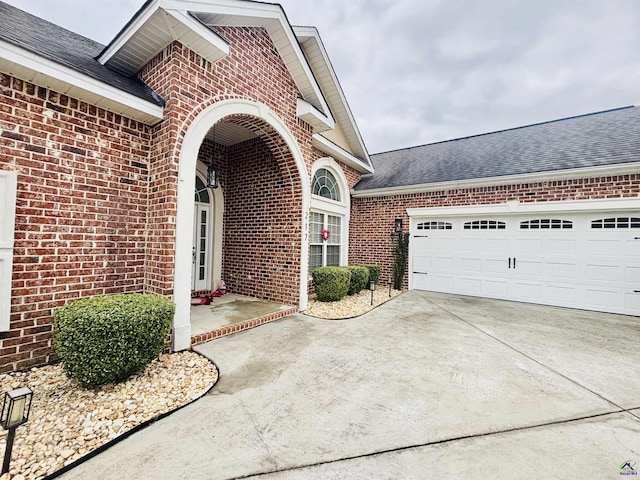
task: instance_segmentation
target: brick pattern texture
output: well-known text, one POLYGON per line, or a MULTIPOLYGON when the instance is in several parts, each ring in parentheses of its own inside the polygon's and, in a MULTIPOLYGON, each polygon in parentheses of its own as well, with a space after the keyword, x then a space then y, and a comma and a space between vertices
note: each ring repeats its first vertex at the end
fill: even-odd
MULTIPOLYGON (((301 149, 308 172, 315 160, 325 155, 311 146, 312 127, 296 118, 296 101, 300 94, 264 28, 216 27, 216 31, 231 43, 231 55, 213 65, 176 41, 144 67, 138 75, 166 101, 164 121, 153 128, 20 79, 0 73, 0 169, 19 172, 10 331, 0 333, 0 372, 22 369, 55 360, 51 347, 53 309, 73 299, 122 292, 144 292, 172 296, 174 260, 178 161, 184 135, 194 118, 210 105, 233 97, 264 103, 285 122, 301 149)), ((257 133, 261 138, 230 147, 214 146, 225 154, 221 178, 226 201, 224 274, 235 291, 291 304, 298 305, 302 198, 299 174, 291 153, 271 127, 256 118, 229 117, 221 121, 236 123, 257 133)))
MULTIPOLYGON (((494 204, 500 204, 515 199, 522 203, 636 197, 640 196, 640 174, 529 183, 438 191, 421 193, 363 198, 352 198, 350 233, 349 264, 370 263, 382 264, 381 282, 387 282, 391 277, 393 265, 393 242, 391 236, 396 218, 403 218, 403 230, 409 233, 409 218, 406 212, 407 208, 414 208, 494 204)), ((404 281, 404 286, 408 287, 408 272, 404 281)))
POLYGON ((122 292, 140 292, 144 290, 145 274, 148 159, 151 132, 146 126, 47 89, 0 73, 0 168, 18 172, 18 196, 17 200, 10 331, 0 334, 0 372, 23 368, 53 360, 50 344, 52 332, 51 320, 52 310, 68 301, 83 297, 122 292))

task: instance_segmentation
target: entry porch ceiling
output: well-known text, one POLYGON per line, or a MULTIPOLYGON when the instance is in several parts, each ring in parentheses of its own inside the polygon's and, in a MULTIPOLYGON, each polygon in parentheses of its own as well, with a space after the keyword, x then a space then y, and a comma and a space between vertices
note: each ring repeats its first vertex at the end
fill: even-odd
POLYGON ((206 137, 207 139, 216 143, 227 147, 259 137, 259 135, 244 126, 229 122, 222 121, 210 129, 206 137))

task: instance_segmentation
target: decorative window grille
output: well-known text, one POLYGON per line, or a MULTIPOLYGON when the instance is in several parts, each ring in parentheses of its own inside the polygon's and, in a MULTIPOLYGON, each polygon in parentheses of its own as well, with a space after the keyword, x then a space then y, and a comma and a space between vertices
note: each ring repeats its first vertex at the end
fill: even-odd
POLYGON ((573 223, 572 221, 557 219, 534 219, 520 222, 520 229, 573 229, 573 223))
POLYGON ((463 229, 468 230, 495 230, 499 229, 502 230, 507 228, 505 222, 492 220, 477 220, 464 223, 463 229))
POLYGON ((452 230, 452 224, 448 222, 436 221, 431 221, 429 222, 422 222, 417 225, 417 230, 452 230))
POLYGON ((640 228, 640 217, 610 217, 612 218, 607 218, 595 220, 591 221, 591 229, 617 229, 640 228))
POLYGON ((330 171, 325 168, 319 168, 314 176, 312 184, 312 194, 340 202, 340 191, 335 176, 330 171))

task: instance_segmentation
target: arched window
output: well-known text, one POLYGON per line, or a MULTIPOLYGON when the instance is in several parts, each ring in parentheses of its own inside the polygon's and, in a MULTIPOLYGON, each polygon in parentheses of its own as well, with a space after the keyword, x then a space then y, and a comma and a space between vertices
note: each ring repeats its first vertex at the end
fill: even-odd
POLYGON ((340 265, 345 265, 347 261, 348 245, 349 202, 348 183, 340 165, 332 159, 328 158, 318 159, 314 166, 311 187, 312 196, 310 204, 311 209, 309 217, 309 273, 319 266, 340 265))
POLYGON ((210 203, 209 191, 201 178, 196 174, 195 181, 196 185, 195 186, 195 202, 210 203))
POLYGON ((312 188, 312 194, 320 196, 332 200, 340 202, 341 201, 339 188, 335 177, 327 168, 319 168, 313 177, 312 188))

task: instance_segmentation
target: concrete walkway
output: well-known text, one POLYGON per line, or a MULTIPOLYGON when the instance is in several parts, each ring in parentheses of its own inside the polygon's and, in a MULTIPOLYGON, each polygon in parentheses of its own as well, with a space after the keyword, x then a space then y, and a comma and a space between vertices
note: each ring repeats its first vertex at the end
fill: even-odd
POLYGON ((221 370, 221 381, 210 395, 133 436, 61 477, 67 479, 180 479, 213 479, 250 478, 255 474, 268 479, 385 478, 483 479, 532 478, 621 478, 620 466, 628 461, 640 463, 640 322, 638 318, 420 292, 408 292, 365 316, 347 321, 320 320, 298 315, 202 345, 196 349, 215 360, 221 370))

